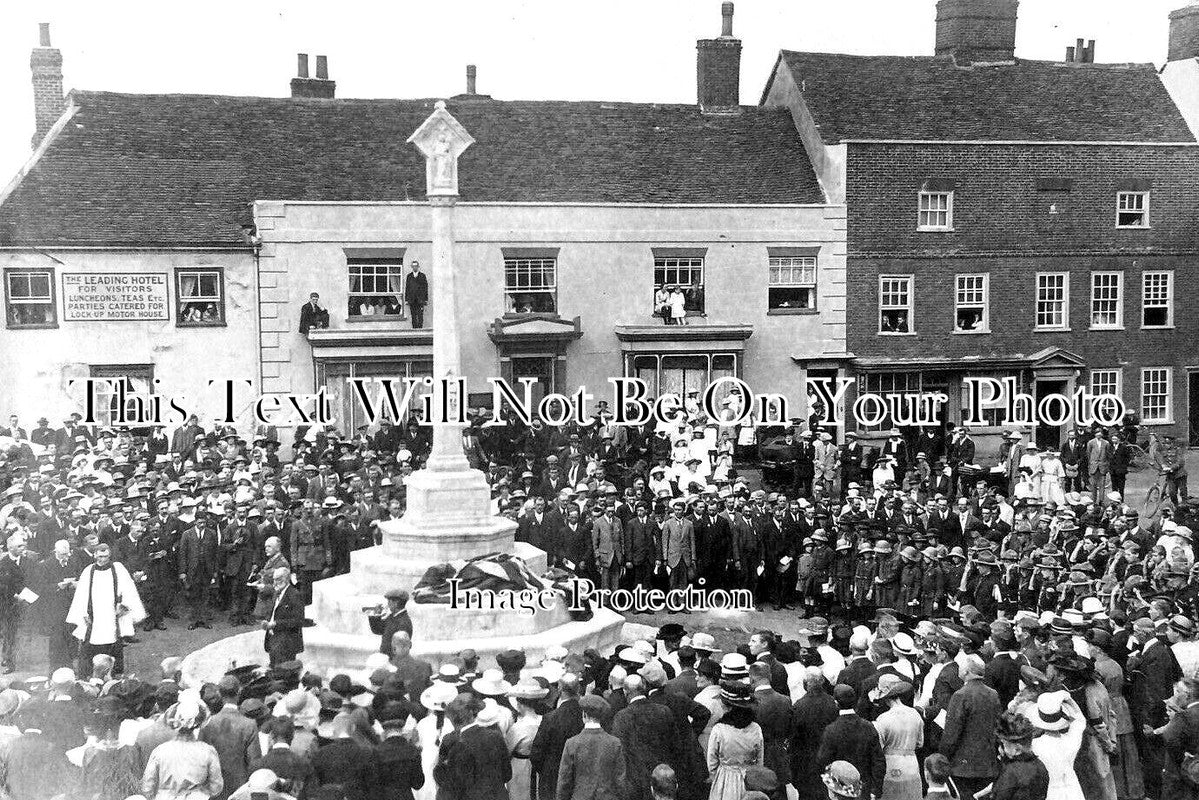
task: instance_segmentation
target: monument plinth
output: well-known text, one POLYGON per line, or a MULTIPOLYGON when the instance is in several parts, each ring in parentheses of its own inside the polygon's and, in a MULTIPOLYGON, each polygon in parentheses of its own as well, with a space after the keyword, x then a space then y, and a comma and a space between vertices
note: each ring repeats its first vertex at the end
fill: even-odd
MULTIPOLYGON (((426 184, 432 222, 432 265, 429 278, 433 313, 433 409, 447 409, 446 419, 434 418, 432 449, 425 467, 406 478, 407 510, 401 520, 382 523, 383 544, 352 553, 350 573, 315 582, 307 616, 317 624, 304 632, 305 649, 300 657, 309 669, 343 671, 361 670, 368 655, 378 651, 379 638, 370 632, 364 608, 382 604, 384 592, 394 588, 412 589, 429 567, 496 552, 513 554, 523 559, 536 575, 545 572, 546 553, 530 545, 514 541, 516 522, 490 514, 490 490, 483 472, 470 468, 462 444, 463 423, 456 421, 463 399, 453 390, 461 373, 453 256, 455 204, 458 198, 458 157, 475 141, 439 100, 432 113, 408 140, 426 157, 426 184)), ((534 665, 551 645, 562 645, 578 652, 587 647, 607 648, 619 642, 624 618, 608 609, 597 609, 589 621, 573 621, 561 601, 557 606, 532 612, 452 608, 444 604, 408 604, 414 627, 414 654, 438 662, 470 647, 486 658, 508 649, 522 649, 534 665)), ((232 664, 265 663, 262 631, 256 631, 225 638, 187 656, 183 673, 193 682, 216 679, 232 664)))

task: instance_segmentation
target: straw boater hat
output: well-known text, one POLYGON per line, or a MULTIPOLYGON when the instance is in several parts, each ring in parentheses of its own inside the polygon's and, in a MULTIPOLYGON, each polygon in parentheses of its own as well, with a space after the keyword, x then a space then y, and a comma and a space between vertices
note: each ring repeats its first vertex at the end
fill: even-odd
POLYGON ((1069 695, 1064 691, 1043 693, 1038 697, 1035 707, 1029 713, 1030 721, 1035 728, 1048 733, 1059 733, 1068 729, 1071 723, 1071 718, 1063 706, 1064 701, 1069 695))
POLYGON ((729 706, 744 707, 753 706, 754 698, 749 686, 745 683, 733 680, 721 680, 720 685, 720 699, 729 706))

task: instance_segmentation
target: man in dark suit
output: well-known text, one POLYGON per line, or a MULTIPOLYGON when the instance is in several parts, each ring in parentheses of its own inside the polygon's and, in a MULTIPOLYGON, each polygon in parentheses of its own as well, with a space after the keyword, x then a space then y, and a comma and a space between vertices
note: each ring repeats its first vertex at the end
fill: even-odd
POLYGON ((578 700, 583 720, 583 730, 565 742, 554 796, 559 800, 623 800, 627 795, 626 756, 620 739, 604 731, 600 725, 610 711, 606 701, 595 695, 588 695, 578 700))
POLYGON ((6 539, 7 551, 0 559, 0 657, 0 663, 5 673, 12 673, 16 667, 17 633, 23 602, 16 596, 28 586, 28 576, 33 568, 33 557, 27 554, 24 539, 18 534, 13 534, 6 539))
POLYGON ((651 800, 650 775, 658 764, 667 764, 678 772, 682 759, 682 749, 672 712, 666 706, 648 701, 646 694, 646 683, 638 674, 625 677, 623 688, 629 704, 615 714, 611 732, 620 739, 625 751, 629 787, 628 800, 651 800))
POLYGON ((274 603, 271 616, 262 623, 264 631, 264 647, 269 656, 271 667, 294 659, 303 649, 304 604, 297 588, 291 584, 291 573, 287 567, 276 567, 272 576, 274 595, 274 603))
POLYGON ((251 606, 249 581, 256 556, 254 545, 257 535, 257 526, 248 519, 248 503, 237 506, 235 519, 225 528, 220 537, 220 556, 223 566, 222 571, 230 604, 230 623, 235 626, 253 622, 250 616, 251 606))
POLYGON ((861 688, 866 679, 876 672, 876 665, 868 658, 869 640, 865 634, 854 634, 850 640, 850 656, 836 680, 836 685, 847 685, 857 693, 861 693, 861 688))
MULTIPOLYGON (((1141 733, 1143 726, 1160 727, 1167 722, 1166 701, 1172 696, 1174 684, 1182 677, 1182 670, 1176 657, 1164 638, 1159 638, 1153 622, 1148 617, 1142 617, 1133 622, 1133 633, 1130 645, 1133 649, 1126 663, 1131 681, 1129 703, 1135 733, 1141 733)), ((1156 737, 1142 735, 1138 741, 1143 767, 1147 797, 1160 797, 1165 753, 1161 740, 1156 737)))
POLYGON ((815 758, 815 767, 821 773, 832 763, 839 760, 848 761, 859 771, 863 784, 863 796, 881 797, 886 767, 878 733, 873 724, 858 716, 854 710, 858 696, 851 687, 839 685, 834 688, 834 699, 838 707, 838 716, 824 729, 815 758))
POLYGON ((73 635, 73 626, 68 624, 66 620, 74 595, 76 582, 84 566, 80 557, 72 552, 66 540, 58 540, 54 546, 54 552, 37 566, 35 583, 39 597, 35 607, 39 615, 42 626, 48 637, 48 663, 52 670, 62 667, 69 667, 74 664, 78 642, 73 635))
POLYGON ((472 724, 483 705, 482 700, 472 696, 468 698, 460 696, 447 710, 447 715, 460 708, 459 713, 466 715, 466 724, 445 736, 442 741, 437 762, 433 772, 439 788, 458 800, 499 800, 508 796, 504 785, 512 778, 511 759, 502 733, 493 725, 472 724))
POLYGON ((962 797, 971 797, 992 782, 999 772, 996 751, 996 728, 1002 709, 998 693, 983 681, 984 666, 981 658, 970 656, 961 666, 963 685, 950 699, 939 750, 950 760, 950 771, 962 797))
POLYGON ((422 328, 424 324, 424 308, 429 298, 429 290, 427 276, 421 272, 419 261, 413 260, 410 265, 412 271, 405 277, 404 291, 405 301, 409 306, 413 329, 422 328))
POLYGON ((677 675, 666 682, 663 688, 667 692, 674 693, 692 700, 699 691, 695 666, 697 656, 695 650, 685 645, 679 647, 676 653, 680 669, 677 675))
POLYGON ((701 704, 683 696, 663 691, 667 675, 659 662, 652 662, 639 670, 648 690, 648 701, 664 706, 670 710, 674 722, 679 762, 669 764, 675 769, 679 784, 679 800, 689 800, 700 797, 702 788, 708 777, 705 754, 700 749, 698 739, 711 717, 711 711, 701 704))
POLYGON ((1020 675, 1021 667, 1028 665, 1027 659, 1019 652, 1014 635, 1007 631, 1001 631, 991 636, 997 654, 986 665, 984 671, 984 681, 997 692, 1002 707, 1005 709, 1019 691, 1020 675))
MULTIPOLYGON (((581 689, 578 677, 568 673, 559 682, 559 702, 557 707, 544 716, 531 746, 530 753, 531 768, 537 779, 538 800, 554 800, 559 780, 559 769, 566 743, 585 728, 580 696, 581 689)), ((606 704, 598 722, 605 722, 610 711, 606 704)), ((623 762, 620 771, 625 771, 623 762)))
POLYGON ((184 532, 179 549, 179 579, 186 591, 190 609, 189 631, 200 627, 209 628, 209 603, 211 586, 216 575, 218 554, 217 536, 208 514, 196 518, 195 525, 184 532))
POLYGON ((630 518, 622 527, 624 563, 626 578, 633 586, 643 586, 649 588, 652 579, 655 561, 660 550, 660 531, 657 521, 649 515, 649 504, 639 499, 636 503, 636 515, 630 518))
POLYGON ((535 496, 533 507, 518 520, 518 528, 515 536, 516 540, 528 543, 542 550, 546 550, 548 542, 553 536, 551 529, 557 526, 547 513, 545 497, 535 496))
POLYGON ((792 707, 788 698, 775 691, 770 685, 771 673, 769 664, 759 661, 749 665, 749 677, 755 701, 754 716, 762 730, 764 742, 764 766, 774 772, 780 785, 774 796, 785 799, 787 784, 792 782, 791 763, 789 748, 793 730, 792 707))
POLYGON ((846 433, 846 444, 841 447, 840 460, 842 479, 842 485, 847 488, 850 483, 862 483, 865 478, 865 472, 864 463, 868 457, 868 453, 858 439, 858 433, 850 431, 846 433))
POLYGON ((405 631, 411 639, 413 632, 413 626, 406 608, 409 598, 409 593, 402 589, 391 589, 384 596, 387 603, 387 610, 379 609, 368 616, 368 623, 372 632, 381 636, 379 652, 387 654, 390 658, 392 653, 391 648, 392 638, 396 632, 405 631))
POLYGON ((292 520, 288 517, 286 508, 280 503, 272 508, 270 512, 270 518, 259 526, 254 545, 254 553, 261 553, 266 540, 272 537, 279 538, 282 553, 290 553, 290 543, 292 520))
POLYGON ((816 755, 825 730, 838 716, 838 706, 829 691, 827 682, 818 667, 809 667, 805 670, 804 681, 805 694, 793 705, 791 713, 792 726, 790 736, 791 780, 797 791, 800 800, 823 800, 826 793, 821 777, 821 770, 816 767, 816 755))
POLYGON ((302 307, 299 326, 299 333, 306 335, 312 328, 321 329, 329 327, 329 312, 320 305, 318 293, 314 292, 310 294, 310 300, 302 307))
POLYGON ((257 725, 239 712, 238 700, 242 687, 237 678, 227 674, 217 683, 223 707, 208 720, 198 731, 197 738, 211 745, 216 749, 225 785, 220 794, 215 796, 215 800, 226 800, 230 794, 245 783, 248 777, 250 765, 260 759, 262 754, 257 725))
POLYGON ((815 451, 812 442, 812 433, 809 429, 800 434, 797 442, 792 446, 794 490, 797 497, 807 497, 811 495, 812 484, 815 473, 815 451))

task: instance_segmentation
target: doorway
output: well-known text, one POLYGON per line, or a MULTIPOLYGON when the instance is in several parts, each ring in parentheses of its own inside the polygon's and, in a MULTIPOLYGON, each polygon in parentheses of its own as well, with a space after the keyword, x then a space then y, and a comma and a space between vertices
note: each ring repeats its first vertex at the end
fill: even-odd
POLYGON ((556 391, 554 376, 555 356, 520 356, 511 358, 512 379, 511 386, 518 396, 523 396, 520 382, 521 378, 532 378, 536 380, 536 384, 532 388, 532 407, 535 409, 545 395, 556 391))
MULTIPOLYGON (((1063 425, 1042 424, 1039 420, 1035 432, 1035 443, 1041 450, 1050 449, 1058 450, 1063 440, 1063 425)), ((1034 390, 1035 401, 1038 409, 1043 398, 1055 394, 1067 396, 1067 381, 1056 379, 1039 379, 1035 381, 1034 390)))

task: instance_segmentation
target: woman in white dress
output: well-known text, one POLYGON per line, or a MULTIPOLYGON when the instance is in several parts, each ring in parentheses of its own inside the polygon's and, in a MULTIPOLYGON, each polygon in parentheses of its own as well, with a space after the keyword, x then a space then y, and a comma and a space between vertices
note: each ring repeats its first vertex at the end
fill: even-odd
POLYGON ((1024 453, 1020 458, 1018 465, 1018 470, 1028 470, 1027 482, 1034 496, 1040 499, 1041 493, 1040 481, 1041 469, 1041 456, 1036 445, 1029 441, 1024 447, 1024 453))
POLYGON ((543 712, 542 701, 548 696, 549 690, 530 677, 517 683, 508 694, 517 717, 505 735, 505 739, 512 758, 512 776, 507 785, 510 800, 535 800, 536 795, 532 790, 533 783, 530 756, 531 747, 540 726, 543 712))
POLYGON ((674 324, 679 325, 686 325, 685 295, 680 286, 674 286, 671 290, 669 298, 671 314, 671 318, 674 324))
POLYGON ((1046 800, 1085 800, 1075 769, 1075 760, 1081 745, 1086 726, 1086 719, 1069 693, 1063 690, 1041 694, 1035 704, 1031 704, 1023 711, 1040 733, 1032 740, 1032 751, 1044 763, 1049 775, 1049 786, 1046 800))
POLYGON ((1041 476, 1040 489, 1043 502, 1053 502, 1059 506, 1065 504, 1064 482, 1065 478, 1065 468, 1057 451, 1050 449, 1044 452, 1041 462, 1041 476))
POLYGON ((421 704, 431 712, 415 724, 416 744, 421 754, 421 759, 425 780, 423 787, 414 792, 414 800, 435 800, 437 793, 437 785, 433 773, 434 768, 437 764, 441 741, 445 735, 453 730, 453 725, 446 716, 445 711, 447 705, 456 698, 460 688, 457 684, 436 679, 432 685, 423 692, 420 698, 421 704))

